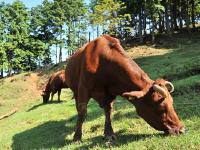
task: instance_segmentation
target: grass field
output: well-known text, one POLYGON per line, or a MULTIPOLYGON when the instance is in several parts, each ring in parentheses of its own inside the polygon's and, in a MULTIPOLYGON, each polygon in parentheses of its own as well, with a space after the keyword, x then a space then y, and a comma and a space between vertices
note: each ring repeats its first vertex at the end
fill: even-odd
POLYGON ((10 78, 0 80, 0 115, 16 107, 18 108, 17 113, 3 120, 0 120, 0 150, 9 149, 19 150, 26 149, 104 149, 108 149, 153 150, 164 150, 179 149, 183 150, 200 149, 200 60, 200 33, 192 34, 175 34, 168 37, 159 37, 159 44, 150 47, 146 46, 140 46, 129 49, 128 52, 133 58, 135 55, 133 50, 143 48, 142 55, 137 54, 135 60, 149 75, 153 79, 160 77, 167 79, 173 82, 175 86, 175 92, 173 93, 174 101, 174 106, 179 116, 184 124, 189 130, 187 134, 176 136, 164 136, 164 134, 155 130, 151 127, 136 114, 135 109, 132 105, 121 97, 117 97, 112 116, 112 120, 113 128, 117 136, 117 141, 109 141, 103 138, 104 118, 103 110, 99 107, 95 101, 91 100, 88 106, 88 114, 83 126, 83 142, 79 143, 75 143, 72 141, 77 114, 72 97, 72 92, 68 89, 63 91, 61 97, 63 103, 56 103, 57 96, 54 97, 55 101, 51 103, 43 105, 40 97, 34 86, 35 83, 39 84, 43 83, 49 74, 63 65, 49 68, 38 77, 37 82, 32 83, 37 79, 32 77, 26 73, 16 76, 14 81, 10 78), (152 52, 148 52, 149 48, 152 52))

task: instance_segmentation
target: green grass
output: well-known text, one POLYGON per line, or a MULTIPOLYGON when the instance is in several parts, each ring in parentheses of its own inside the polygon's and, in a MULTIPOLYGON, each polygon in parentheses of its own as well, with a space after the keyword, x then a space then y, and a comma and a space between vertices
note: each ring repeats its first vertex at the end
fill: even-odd
MULTIPOLYGON (((69 89, 62 92, 61 99, 64 101, 60 104, 56 102, 57 95, 54 96, 55 101, 52 103, 43 105, 41 99, 37 97, 35 101, 27 101, 16 114, 6 119, 0 121, 0 149, 13 149, 15 150, 28 149, 108 149, 147 150, 145 149, 153 150, 196 149, 200 149, 200 112, 199 110, 200 104, 200 36, 199 34, 185 35, 179 34, 159 39, 165 44, 157 46, 157 48, 168 49, 169 53, 163 55, 146 57, 136 59, 136 62, 149 74, 151 78, 155 79, 159 77, 163 77, 173 82, 175 86, 175 92, 173 93, 174 101, 174 106, 179 116, 184 124, 189 130, 187 134, 176 136, 166 136, 152 128, 136 114, 135 109, 130 103, 120 97, 117 97, 112 116, 112 120, 113 128, 117 136, 117 141, 108 141, 103 138, 104 119, 104 115, 103 111, 94 100, 91 100, 88 106, 88 114, 83 126, 83 143, 73 143, 72 141, 77 115, 73 100, 71 100, 72 94, 69 89)), ((8 107, 20 100, 20 97, 11 103, 9 102, 15 99, 14 95, 21 93, 19 92, 13 93, 9 96, 8 92, 12 90, 10 82, 5 81, 1 87, 0 85, 1 104, 2 98, 2 93, 7 92, 3 97, 4 103, 8 105, 8 107)), ((43 74, 48 74, 53 69, 50 69, 43 74)), ((3 106, 0 106, 0 112, 2 112, 3 106)))

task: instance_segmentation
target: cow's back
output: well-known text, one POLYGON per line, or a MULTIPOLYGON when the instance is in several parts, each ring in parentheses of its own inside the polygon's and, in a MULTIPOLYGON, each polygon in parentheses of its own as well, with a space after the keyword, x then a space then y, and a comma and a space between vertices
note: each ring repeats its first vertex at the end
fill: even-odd
POLYGON ((63 70, 59 71, 53 74, 52 75, 49 80, 47 86, 49 87, 47 87, 50 91, 55 90, 55 91, 59 90, 63 88, 68 88, 68 87, 65 81, 65 72, 66 71, 63 70))
POLYGON ((121 95, 123 92, 128 91, 137 90, 141 89, 148 84, 149 78, 138 65, 129 58, 125 53, 118 40, 114 38, 104 35, 86 44, 73 55, 69 60, 66 69, 67 78, 66 80, 69 87, 73 91, 76 97, 78 91, 78 87, 84 85, 84 86, 92 97, 99 97, 95 95, 104 95, 105 93, 113 95, 121 95))

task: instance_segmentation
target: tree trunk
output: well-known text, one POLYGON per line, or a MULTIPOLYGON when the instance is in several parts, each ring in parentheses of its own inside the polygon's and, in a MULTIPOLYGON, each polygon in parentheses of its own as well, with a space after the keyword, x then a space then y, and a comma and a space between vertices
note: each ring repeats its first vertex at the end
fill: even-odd
POLYGON ((8 72, 7 76, 11 76, 12 70, 12 62, 13 54, 12 49, 11 51, 10 49, 6 51, 7 58, 8 62, 8 72))
POLYGON ((145 37, 147 33, 146 24, 147 26, 146 17, 146 12, 144 10, 143 18, 144 16, 143 23, 143 30, 145 37))
POLYGON ((48 44, 48 50, 47 48, 48 54, 48 59, 47 64, 50 64, 51 62, 50 50, 50 46, 48 44))
POLYGON ((91 40, 91 32, 89 32, 89 43, 91 40))
POLYGON ((99 26, 97 24, 97 37, 99 37, 99 26))
POLYGON ((39 59, 38 57, 39 60, 38 65, 40 69, 41 67, 41 57, 39 55, 39 59))
POLYGON ((3 78, 3 68, 1 68, 0 71, 0 79, 3 78))
POLYGON ((57 55, 58 49, 58 43, 56 41, 56 65, 58 63, 57 61, 58 53, 57 55))
POLYGON ((166 29, 166 33, 169 34, 170 32, 170 26, 169 13, 169 3, 167 0, 165 3, 165 21, 166 29))
MULTIPOLYGON (((60 39, 59 50, 59 63, 62 62, 62 26, 60 26, 61 31, 60 35, 60 39)), ((69 34, 70 34, 70 33, 69 32, 69 34)), ((68 38, 68 40, 69 40, 69 39, 68 38)))
POLYGON ((159 33, 162 33, 163 31, 163 26, 162 21, 163 23, 163 18, 161 13, 159 13, 159 33))
POLYGON ((81 45, 80 38, 80 30, 78 30, 77 35, 77 40, 78 38, 77 44, 78 42, 78 47, 82 46, 81 45))
POLYGON ((189 28, 190 22, 189 9, 189 3, 190 2, 186 1, 186 6, 185 19, 187 31, 190 32, 190 26, 189 28))
POLYGON ((143 39, 142 30, 143 29, 142 24, 142 8, 140 7, 142 7, 140 4, 139 18, 139 26, 138 31, 139 29, 138 33, 139 31, 139 37, 141 45, 143 43, 143 39))
POLYGON ((152 34, 151 32, 152 36, 152 43, 155 43, 155 23, 156 22, 152 21, 152 34))
POLYGON ((62 62, 62 45, 60 43, 59 48, 59 63, 62 62))
POLYGON ((31 63, 31 56, 28 56, 28 58, 29 70, 30 72, 33 68, 33 67, 31 63))
POLYGON ((179 26, 181 30, 183 28, 183 24, 184 12, 185 8, 184 7, 184 1, 182 0, 177 1, 179 2, 178 6, 179 4, 179 26))
POLYGON ((3 60, 0 61, 1 66, 0 73, 0 79, 3 78, 3 60))
POLYGON ((67 43, 69 48, 68 49, 68 53, 70 57, 71 55, 71 26, 69 26, 68 29, 68 42, 67 43))
POLYGON ((192 4, 191 13, 192 17, 191 15, 192 19, 192 27, 195 28, 195 7, 194 0, 191 0, 191 6, 192 4))
POLYGON ((13 67, 9 66, 8 71, 8 72, 7 76, 10 77, 11 76, 12 70, 11 68, 13 67))
POLYGON ((183 24, 182 17, 180 14, 179 19, 179 26, 181 30, 183 28, 183 24))
POLYGON ((177 1, 175 0, 173 6, 172 10, 173 12, 172 16, 173 20, 172 18, 173 22, 173 26, 175 31, 179 30, 178 29, 177 20, 177 1))

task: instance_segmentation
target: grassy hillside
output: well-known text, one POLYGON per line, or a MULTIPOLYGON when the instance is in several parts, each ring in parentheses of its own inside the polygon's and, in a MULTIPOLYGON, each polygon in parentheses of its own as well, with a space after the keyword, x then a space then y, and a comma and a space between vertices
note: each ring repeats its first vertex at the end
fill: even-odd
POLYGON ((19 108, 19 110, 25 105, 29 102, 34 101, 38 98, 40 94, 36 87, 36 81, 38 80, 38 76, 34 73, 22 73, 22 74, 14 76, 9 78, 1 79, 0 82, 0 116, 5 113, 14 108, 19 108))
POLYGON ((175 104, 173 104, 178 114, 185 125, 189 130, 188 134, 177 136, 166 136, 152 128, 136 114, 135 109, 130 103, 120 97, 117 98, 112 116, 112 120, 113 128, 117 136, 117 141, 108 141, 103 138, 104 118, 103 110, 92 99, 88 106, 88 111, 87 118, 83 126, 83 143, 73 143, 72 141, 77 115, 73 100, 71 100, 72 94, 69 89, 63 91, 61 97, 63 103, 56 103, 57 96, 54 97, 55 102, 43 105, 39 93, 35 88, 44 84, 50 73, 63 67, 64 63, 59 65, 49 67, 48 69, 40 73, 37 78, 31 79, 32 74, 23 74, 13 77, 17 80, 11 82, 12 78, 0 80, 0 114, 3 114, 14 107, 18 107, 17 113, 3 120, 0 120, 0 149, 12 149, 16 150, 27 149, 112 149, 142 149, 158 150, 162 149, 166 150, 173 149, 200 149, 200 112, 199 110, 200 104, 200 33, 192 34, 175 34, 168 37, 164 36, 160 36, 157 44, 150 46, 139 46, 131 48, 127 50, 128 54, 149 74, 151 78, 155 79, 159 77, 163 77, 173 82, 175 86, 175 91, 173 94, 175 104), (23 78, 27 78, 26 82, 23 78))

